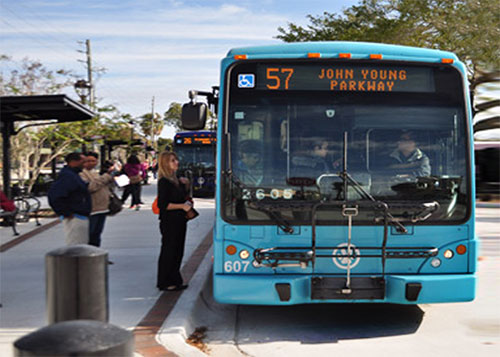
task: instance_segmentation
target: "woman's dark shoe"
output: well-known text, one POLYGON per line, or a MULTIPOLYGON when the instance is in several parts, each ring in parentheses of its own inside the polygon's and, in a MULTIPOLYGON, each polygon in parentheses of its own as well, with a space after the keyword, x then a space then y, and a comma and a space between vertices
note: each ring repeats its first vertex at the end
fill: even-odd
POLYGON ((161 290, 168 291, 178 291, 186 289, 188 287, 187 283, 186 285, 177 285, 169 286, 161 290))

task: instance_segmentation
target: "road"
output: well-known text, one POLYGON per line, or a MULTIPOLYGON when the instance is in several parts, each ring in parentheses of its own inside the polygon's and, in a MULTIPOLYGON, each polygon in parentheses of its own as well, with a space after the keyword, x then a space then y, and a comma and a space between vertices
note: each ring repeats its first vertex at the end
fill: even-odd
POLYGON ((386 304, 327 304, 278 307, 233 305, 218 304, 212 298, 210 281, 200 296, 206 307, 196 315, 197 326, 207 326, 207 336, 204 340, 210 356, 224 357, 228 356, 331 356, 335 355, 350 356, 468 356, 500 356, 500 273, 500 209, 490 208, 477 208, 477 232, 482 242, 479 262, 477 299, 472 303, 464 303, 406 306, 386 304))

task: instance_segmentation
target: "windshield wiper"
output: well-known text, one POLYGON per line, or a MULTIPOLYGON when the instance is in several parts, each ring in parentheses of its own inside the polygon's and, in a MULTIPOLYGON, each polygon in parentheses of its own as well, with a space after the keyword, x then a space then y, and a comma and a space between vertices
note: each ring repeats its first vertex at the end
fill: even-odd
POLYGON ((290 223, 286 220, 277 212, 271 209, 262 207, 262 205, 259 205, 257 201, 250 201, 249 207, 256 209, 265 213, 276 223, 278 227, 286 233, 292 234, 294 231, 294 229, 290 223), (252 203, 253 205, 255 207, 252 207, 252 203))
MULTIPOLYGON (((360 196, 373 202, 380 206, 388 207, 387 203, 380 201, 376 200, 373 196, 364 189, 361 184, 356 181, 347 171, 347 147, 348 135, 347 131, 344 132, 343 163, 343 171, 338 175, 342 178, 344 185, 344 199, 347 204, 347 197, 349 182, 355 190, 360 196)), ((385 213, 390 220, 389 223, 396 227, 396 230, 400 233, 407 233, 408 231, 406 227, 402 224, 386 209, 385 213)))
POLYGON ((396 209, 400 208, 405 209, 413 209, 417 210, 410 215, 405 211, 402 218, 393 218, 397 221, 409 221, 413 223, 424 221, 431 217, 440 207, 440 204, 436 201, 431 202, 417 203, 399 203, 391 204, 389 208, 396 209))

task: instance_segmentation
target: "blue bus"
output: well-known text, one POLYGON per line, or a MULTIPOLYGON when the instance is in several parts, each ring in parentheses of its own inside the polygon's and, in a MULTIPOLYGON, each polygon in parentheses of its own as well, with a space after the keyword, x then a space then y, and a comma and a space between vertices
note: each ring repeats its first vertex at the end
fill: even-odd
POLYGON ((475 296, 478 241, 475 235, 475 189, 472 170, 474 166, 471 107, 465 66, 452 52, 374 43, 335 42, 314 42, 231 49, 222 61, 219 96, 209 92, 190 91, 191 102, 183 106, 182 123, 187 130, 203 127, 208 105, 196 99, 206 95, 208 103, 218 108, 216 218, 214 230, 213 290, 215 299, 221 303, 277 305, 335 302, 370 302, 410 304, 472 301, 475 296))
POLYGON ((180 162, 179 171, 181 175, 189 178, 191 183, 191 194, 195 197, 213 197, 215 190, 215 160, 216 138, 216 133, 212 131, 201 130, 199 131, 178 132, 174 137, 173 144, 174 151, 179 157, 180 162))

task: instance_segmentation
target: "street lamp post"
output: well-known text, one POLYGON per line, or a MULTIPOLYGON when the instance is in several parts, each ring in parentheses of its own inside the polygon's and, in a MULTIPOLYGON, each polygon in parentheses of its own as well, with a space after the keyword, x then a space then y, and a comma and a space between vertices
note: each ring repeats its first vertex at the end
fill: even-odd
POLYGON ((86 100, 86 98, 89 98, 91 91, 91 84, 85 80, 81 79, 74 83, 74 87, 77 94, 80 98, 82 104, 87 104, 92 105, 92 103, 90 103, 90 100, 86 100))
MULTIPOLYGON (((74 84, 74 88, 77 94, 80 98, 80 100, 82 104, 92 106, 91 94, 92 86, 88 81, 82 79, 77 81, 74 84), (90 98, 87 102, 86 98, 90 98)), ((86 152, 87 148, 85 142, 82 145, 82 152, 86 152)))

